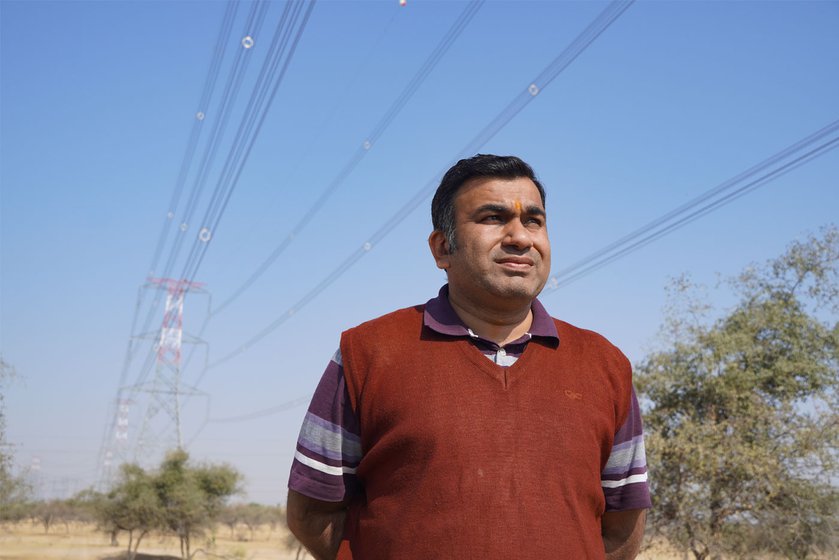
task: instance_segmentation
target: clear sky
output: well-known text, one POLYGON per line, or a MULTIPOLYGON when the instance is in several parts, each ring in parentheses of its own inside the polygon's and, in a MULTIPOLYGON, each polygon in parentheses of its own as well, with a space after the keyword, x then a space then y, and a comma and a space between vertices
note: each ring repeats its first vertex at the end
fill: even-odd
MULTIPOLYGON (((428 300, 445 280, 428 253, 429 199, 404 216, 398 211, 433 180, 603 11, 606 2, 485 2, 356 166, 314 216, 306 213, 355 155, 467 6, 463 1, 320 1, 316 3, 194 279, 209 293, 188 295, 183 318, 186 333, 197 337, 208 311, 230 297, 302 220, 305 227, 271 267, 229 306, 211 317, 201 335, 210 365, 231 355, 280 317, 285 321, 247 349, 204 371, 204 349, 183 369, 183 382, 205 393, 183 405, 182 423, 189 450, 197 460, 229 461, 246 475, 247 500, 282 502, 304 404, 336 347, 341 330, 391 310, 428 300), (287 312, 394 215, 403 219, 353 266, 292 316, 287 312)), ((20 469, 32 468, 42 496, 65 495, 96 482, 118 391, 127 345, 150 315, 152 335, 162 322, 162 309, 149 311, 153 293, 147 292, 133 332, 132 320, 185 155, 227 4, 219 1, 2 1, 2 177, 0 350, 19 378, 7 388, 8 434, 20 469)), ((483 146, 481 152, 518 154, 532 164, 546 188, 555 273, 839 119, 839 2, 636 2, 483 146)), ((789 242, 839 219, 839 150, 832 150, 708 215, 542 298, 551 314, 608 336, 636 363, 655 345, 669 279, 684 272, 707 284, 780 253, 789 242)), ((192 246, 285 6, 270 3, 259 32, 245 31, 250 2, 238 7, 188 178, 172 224, 189 221, 185 234, 174 227, 163 250, 164 261, 179 234, 192 246), (229 87, 238 92, 203 182, 195 180, 236 54, 251 59, 229 87), (187 197, 195 185, 204 185, 193 220, 184 218, 187 197), (241 39, 252 33, 254 46, 242 54, 241 39)), ((154 377, 143 365, 150 351, 148 339, 136 338, 124 385, 154 377)), ((145 393, 122 392, 131 399, 128 433, 135 437, 151 402, 145 393)), ((176 255, 172 276, 182 271, 186 250, 176 255)), ((157 433, 165 441, 167 426, 157 414, 157 433)))

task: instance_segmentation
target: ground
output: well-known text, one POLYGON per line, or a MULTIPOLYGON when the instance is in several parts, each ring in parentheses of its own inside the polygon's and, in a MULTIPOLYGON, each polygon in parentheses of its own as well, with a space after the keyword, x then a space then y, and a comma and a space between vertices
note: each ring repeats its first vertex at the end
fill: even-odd
MULTIPOLYGON (((95 530, 93 525, 73 523, 68 526, 60 524, 51 528, 49 533, 44 533, 43 526, 26 523, 0 525, 0 560, 123 560, 128 535, 120 535, 120 547, 110 546, 108 536, 95 530)), ((194 556, 195 560, 213 559, 248 560, 312 560, 305 552, 298 555, 296 547, 288 547, 289 532, 283 527, 270 528, 266 525, 254 531, 252 536, 244 525, 231 532, 228 526, 219 526, 214 535, 197 540, 193 547, 200 550, 194 556)), ((137 560, 180 560, 178 540, 174 538, 155 535, 145 539, 141 545, 137 560)), ((681 555, 668 553, 659 546, 645 551, 637 560, 681 560, 681 555)))
MULTIPOLYGON (((59 523, 50 528, 49 533, 45 533, 42 525, 27 522, 0 525, 0 560, 124 560, 127 535, 119 535, 120 547, 111 546, 107 535, 96 530, 92 524, 73 523, 66 525, 59 523)), ((197 552, 192 558, 199 560, 310 560, 310 556, 297 550, 295 545, 289 545, 289 533, 285 527, 272 528, 266 524, 252 533, 243 525, 232 531, 227 526, 219 525, 214 534, 196 540, 193 547, 197 552)), ((143 540, 136 560, 180 560, 178 539, 170 536, 151 535, 143 540)), ((683 560, 683 555, 673 551, 661 543, 646 547, 637 560, 683 560)))
MULTIPOLYGON (((51 527, 49 533, 45 534, 42 526, 25 523, 0 525, 0 560, 122 560, 127 546, 127 534, 119 536, 120 547, 110 546, 108 536, 95 530, 93 525, 73 523, 68 526, 61 524, 51 527)), ((295 560, 296 548, 289 549, 287 542, 289 532, 284 528, 278 527, 273 530, 267 525, 254 531, 253 537, 244 525, 233 532, 226 526, 218 526, 214 538, 211 534, 194 541, 193 548, 199 551, 192 557, 196 560, 212 559, 249 560, 295 560)), ((151 535, 142 541, 137 560, 180 560, 178 539, 168 536, 151 535)))

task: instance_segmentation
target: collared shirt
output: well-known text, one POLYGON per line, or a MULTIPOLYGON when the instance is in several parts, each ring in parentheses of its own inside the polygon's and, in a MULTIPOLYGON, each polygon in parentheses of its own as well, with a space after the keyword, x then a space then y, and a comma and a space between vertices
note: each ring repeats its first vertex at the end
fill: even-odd
MULTIPOLYGON (((341 356, 338 349, 331 359, 316 390, 302 425, 289 481, 289 488, 314 499, 338 503, 359 490, 355 471, 362 457, 358 420, 353 411, 344 378, 341 356)), ((633 389, 629 415, 615 435, 610 457, 601 475, 601 484, 606 500, 606 512, 650 508, 650 499, 640 409, 633 389)), ((455 312, 448 300, 448 286, 443 286, 437 296, 426 303, 423 320, 424 326, 446 336, 467 338, 489 359, 502 366, 510 366, 520 357, 529 343, 546 344, 554 347, 560 343, 555 323, 539 301, 534 299, 531 307, 532 319, 529 331, 519 338, 503 346, 479 336, 466 326, 455 312)))

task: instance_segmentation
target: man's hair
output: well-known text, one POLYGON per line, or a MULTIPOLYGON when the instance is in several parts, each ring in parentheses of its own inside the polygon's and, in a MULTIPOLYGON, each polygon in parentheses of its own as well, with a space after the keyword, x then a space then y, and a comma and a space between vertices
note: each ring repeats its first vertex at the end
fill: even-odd
POLYGON ((525 178, 532 180, 539 192, 544 207, 545 203, 545 190, 528 164, 516 156, 500 156, 489 154, 478 154, 470 158, 460 160, 446 172, 435 194, 431 205, 432 223, 435 231, 442 231, 448 242, 450 251, 454 251, 456 247, 455 238, 455 200, 460 189, 470 180, 483 177, 508 179, 525 178))

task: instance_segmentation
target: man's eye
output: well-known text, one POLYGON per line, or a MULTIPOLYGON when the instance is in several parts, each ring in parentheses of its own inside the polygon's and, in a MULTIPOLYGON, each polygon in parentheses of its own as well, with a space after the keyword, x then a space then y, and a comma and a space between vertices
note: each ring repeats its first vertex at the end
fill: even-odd
POLYGON ((541 219, 537 218, 528 218, 525 223, 528 225, 533 225, 539 227, 543 226, 543 222, 541 219))
POLYGON ((482 221, 487 222, 501 222, 502 220, 501 216, 497 215, 491 215, 484 217, 482 221))

